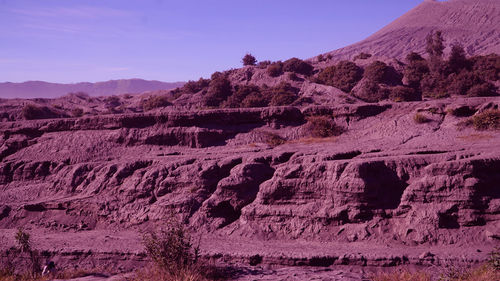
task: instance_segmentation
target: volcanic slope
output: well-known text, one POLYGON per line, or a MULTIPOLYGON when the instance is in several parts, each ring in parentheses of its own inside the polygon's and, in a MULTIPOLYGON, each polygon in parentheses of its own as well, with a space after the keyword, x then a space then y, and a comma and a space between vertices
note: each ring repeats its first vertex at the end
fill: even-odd
MULTIPOLYGON (((469 55, 483 55, 491 53, 500 53, 500 46, 498 42, 500 35, 500 1, 492 0, 453 0, 440 2, 428 0, 408 12, 366 39, 352 45, 330 52, 335 59, 351 59, 356 55, 363 52, 379 56, 402 59, 411 51, 425 53, 425 38, 432 31, 441 30, 448 44, 461 43, 469 55)), ((449 52, 449 48, 444 51, 449 52)))

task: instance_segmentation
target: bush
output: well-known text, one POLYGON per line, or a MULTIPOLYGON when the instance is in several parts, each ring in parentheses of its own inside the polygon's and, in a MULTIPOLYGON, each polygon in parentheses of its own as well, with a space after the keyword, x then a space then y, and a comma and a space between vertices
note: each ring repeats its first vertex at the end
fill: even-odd
POLYGON ((479 114, 474 115, 472 118, 472 123, 475 129, 478 130, 496 130, 500 129, 500 110, 496 109, 490 109, 492 110, 487 110, 479 114))
POLYGON ((267 132, 265 134, 265 141, 269 146, 274 147, 284 144, 286 141, 285 139, 278 135, 273 133, 267 132))
POLYGON ((241 106, 242 107, 263 107, 268 106, 269 102, 261 93, 255 93, 255 92, 250 94, 242 101, 241 106))
POLYGON ((468 117, 473 115, 476 111, 475 109, 468 106, 461 106, 453 109, 451 108, 447 110, 448 113, 456 117, 468 117))
POLYGON ((207 79, 200 78, 198 81, 188 81, 182 88, 185 92, 194 93, 196 93, 208 87, 211 80, 207 79))
POLYGON ((277 62, 270 64, 267 68, 267 72, 269 76, 273 77, 277 77, 283 74, 283 63, 279 62, 277 62))
POLYGON ((328 137, 341 135, 345 131, 335 123, 331 117, 327 116, 314 116, 307 118, 306 129, 310 134, 313 137, 323 138, 328 137))
POLYGON ((401 84, 401 76, 394 68, 389 66, 383 62, 379 61, 375 61, 366 67, 364 73, 364 77, 374 82, 388 84, 392 85, 401 84))
POLYGON ((389 98, 394 101, 398 102, 409 101, 417 101, 421 100, 421 97, 415 89, 409 87, 403 86, 395 86, 390 89, 390 91, 389 98))
POLYGON ((158 268, 173 276, 176 276, 186 270, 197 266, 199 255, 199 246, 193 246, 192 240, 187 231, 181 223, 175 220, 170 220, 165 228, 157 232, 151 232, 143 236, 143 244, 147 254, 158 268))
POLYGON ((288 79, 289 79, 293 81, 299 81, 301 80, 297 75, 296 73, 292 72, 291 71, 288 75, 288 79))
POLYGON ((255 57, 252 55, 248 53, 243 57, 242 62, 244 66, 248 66, 251 65, 251 66, 255 65, 257 61, 255 57))
POLYGON ((421 124, 426 123, 430 121, 426 116, 420 113, 418 113, 414 115, 414 120, 417 124, 421 124))
POLYGON ((425 75, 429 73, 430 71, 428 67, 427 63, 419 54, 413 53, 407 56, 410 57, 409 62, 405 67, 404 71, 404 75, 407 85, 415 89, 419 89, 420 87, 421 81, 425 75), (414 55, 420 58, 414 57, 414 55))
POLYGON ((318 62, 322 62, 326 60, 324 56, 321 54, 317 56, 317 60, 318 62))
POLYGON ((497 88, 492 84, 488 82, 483 82, 483 83, 476 85, 475 85, 468 91, 467 96, 474 97, 496 96, 497 96, 497 88))
POLYGON ((243 101, 249 96, 251 95, 255 96, 256 95, 260 95, 260 89, 258 86, 252 85, 245 85, 237 88, 233 95, 230 96, 224 104, 225 107, 230 107, 234 108, 239 107, 243 105, 243 101))
POLYGON ((288 105, 294 102, 297 98, 298 89, 285 82, 282 82, 277 86, 263 91, 263 96, 269 98, 269 105, 274 106, 281 106, 288 105))
POLYGON ((260 61, 257 65, 258 68, 262 69, 267 68, 267 66, 271 64, 271 61, 267 60, 263 61, 260 61))
POLYGON ((230 82, 223 73, 216 72, 212 76, 207 93, 204 98, 205 105, 210 106, 218 106, 222 104, 228 97, 232 95, 232 87, 230 82))
POLYGON ((287 72, 292 72, 305 75, 307 76, 311 75, 313 70, 313 66, 309 63, 297 58, 291 58, 283 63, 283 70, 287 72))
POLYGON ((449 71, 453 73, 458 73, 464 69, 469 68, 469 62, 466 57, 465 52, 462 46, 457 44, 456 44, 452 46, 452 47, 450 55, 448 62, 449 71))
POLYGON ((371 57, 372 57, 372 55, 367 53, 361 52, 361 53, 357 55, 354 57, 354 61, 360 59, 362 60, 367 59, 371 57))
POLYGON ((28 120, 43 119, 57 118, 64 117, 63 115, 50 108, 46 106, 39 106, 41 107, 31 104, 27 104, 22 108, 21 113, 24 119, 28 120))
POLYGON ((168 97, 166 96, 152 96, 147 99, 142 101, 142 107, 144 111, 148 111, 157 108, 164 107, 172 105, 168 99, 168 97))
POLYGON ((356 87, 352 89, 351 93, 355 96, 364 101, 369 102, 378 102, 388 98, 390 94, 390 90, 388 88, 379 86, 380 85, 369 80, 362 80, 356 87))
POLYGON ((316 80, 320 83, 338 88, 345 92, 350 92, 352 89, 362 77, 362 69, 352 62, 348 61, 340 61, 337 65, 328 67, 324 69, 319 73, 316 80))
POLYGON ((449 97, 448 88, 449 86, 447 82, 447 78, 439 75, 435 73, 426 73, 420 82, 420 86, 423 96, 427 97, 436 98, 436 99, 449 97))
POLYGON ((500 68, 500 55, 496 54, 491 54, 486 56, 477 56, 470 59, 472 66, 473 71, 478 74, 482 78, 487 80, 496 81, 500 79, 500 74, 499 76, 500 68))
POLYGON ((73 117, 79 117, 83 116, 84 111, 82 110, 84 109, 79 108, 76 108, 72 109, 71 113, 73 117))

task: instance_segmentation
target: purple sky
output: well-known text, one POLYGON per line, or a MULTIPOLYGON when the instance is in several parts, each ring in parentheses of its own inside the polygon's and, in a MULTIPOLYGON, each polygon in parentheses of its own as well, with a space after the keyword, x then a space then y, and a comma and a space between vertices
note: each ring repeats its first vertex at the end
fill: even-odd
POLYGON ((82 0, 78 1, 58 0, 0 0, 0 81, 20 82, 30 80, 39 80, 64 83, 86 81, 92 82, 124 78, 137 78, 166 81, 183 81, 207 77, 214 71, 240 67, 243 54, 250 52, 259 60, 282 60, 292 57, 307 58, 354 43, 365 38, 420 3, 422 0, 349 0, 320 0, 316 1, 290 0, 254 0, 250 1, 228 0, 171 1, 167 0, 82 0))

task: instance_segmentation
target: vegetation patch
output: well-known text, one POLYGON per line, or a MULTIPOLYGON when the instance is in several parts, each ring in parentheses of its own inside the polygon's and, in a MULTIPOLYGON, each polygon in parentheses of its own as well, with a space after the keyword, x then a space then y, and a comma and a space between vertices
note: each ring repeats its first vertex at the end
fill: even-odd
POLYGON ((65 115, 53 109, 46 106, 37 106, 33 104, 26 104, 22 109, 21 113, 24 119, 28 120, 43 119, 59 118, 66 117, 65 115))
POLYGON ((345 131, 342 127, 338 126, 330 116, 313 116, 307 118, 307 122, 305 127, 310 136, 317 138, 323 138, 342 135, 341 134, 345 131))
POLYGON ((154 109, 169 106, 173 104, 169 101, 169 100, 168 96, 167 96, 161 95, 163 96, 152 96, 144 100, 142 100, 142 107, 144 111, 148 111, 154 109))
POLYGON ((431 121, 429 120, 431 119, 429 119, 424 115, 420 113, 417 113, 415 114, 413 120, 414 118, 415 123, 420 124, 426 123, 431 121))
POLYGON ((316 78, 316 82, 338 88, 347 93, 351 91, 354 86, 361 80, 363 72, 361 68, 354 63, 349 61, 341 61, 336 65, 328 67, 324 69, 318 74, 316 78))
POLYGON ((500 128, 500 110, 496 109, 491 109, 475 115, 472 118, 472 123, 475 129, 478 130, 499 130, 500 128))

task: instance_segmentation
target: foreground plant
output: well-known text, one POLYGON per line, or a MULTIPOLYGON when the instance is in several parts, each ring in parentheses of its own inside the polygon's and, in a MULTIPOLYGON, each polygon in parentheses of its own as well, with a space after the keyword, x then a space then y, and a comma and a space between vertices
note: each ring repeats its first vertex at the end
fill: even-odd
POLYGON ((209 280, 215 279, 208 277, 213 273, 212 269, 199 260, 199 245, 194 246, 192 238, 182 223, 172 218, 164 228, 158 231, 145 234, 143 238, 143 243, 147 254, 153 262, 150 266, 138 271, 134 280, 182 281, 209 280))

